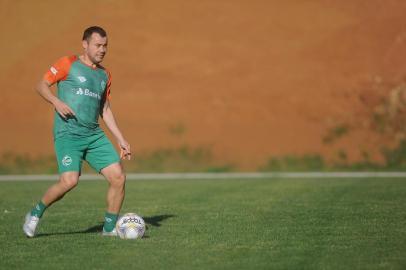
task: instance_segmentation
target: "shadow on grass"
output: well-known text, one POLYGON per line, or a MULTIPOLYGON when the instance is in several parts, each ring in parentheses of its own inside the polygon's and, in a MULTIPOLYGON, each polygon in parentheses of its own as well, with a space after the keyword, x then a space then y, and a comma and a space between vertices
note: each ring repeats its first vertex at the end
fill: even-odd
POLYGON ((150 225, 155 227, 159 227, 162 225, 159 223, 169 218, 176 217, 175 215, 169 215, 165 214, 167 215, 160 215, 148 217, 143 217, 144 220, 147 225, 150 225))
MULTIPOLYGON (((84 230, 75 231, 67 232, 44 233, 39 233, 41 234, 36 235, 36 237, 43 237, 59 235, 66 235, 79 234, 98 233, 102 234, 103 224, 104 223, 100 223, 96 225, 88 228, 84 230)), ((167 214, 163 215, 159 215, 147 217, 143 217, 144 220, 146 224, 147 231, 149 226, 159 227, 161 226, 161 222, 169 218, 176 217, 175 215, 167 214)), ((144 236, 144 238, 148 238, 148 236, 144 236)))

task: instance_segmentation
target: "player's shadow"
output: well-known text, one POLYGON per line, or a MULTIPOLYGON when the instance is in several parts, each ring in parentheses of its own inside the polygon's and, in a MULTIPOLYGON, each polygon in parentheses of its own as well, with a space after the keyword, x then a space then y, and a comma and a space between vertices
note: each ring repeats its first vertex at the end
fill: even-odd
POLYGON ((161 226, 161 222, 167 219, 172 218, 177 216, 169 214, 164 214, 166 215, 160 215, 148 217, 143 217, 144 220, 147 225, 150 225, 155 227, 159 227, 161 226))
MULTIPOLYGON (((83 230, 67 232, 44 233, 40 233, 35 237, 43 237, 59 235, 67 235, 78 234, 97 233, 101 233, 103 229, 103 224, 101 221, 101 223, 83 230)), ((161 222, 169 218, 177 217, 175 216, 177 215, 166 214, 164 215, 159 215, 147 217, 143 217, 144 220, 146 224, 147 231, 149 226, 159 227, 162 225, 161 222)), ((144 236, 144 238, 148 238, 148 236, 144 236)))

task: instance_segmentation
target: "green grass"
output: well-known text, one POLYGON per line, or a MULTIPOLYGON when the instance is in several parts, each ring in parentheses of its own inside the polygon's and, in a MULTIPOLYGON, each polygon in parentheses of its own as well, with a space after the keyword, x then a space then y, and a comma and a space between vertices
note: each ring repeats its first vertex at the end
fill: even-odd
POLYGON ((406 269, 406 181, 402 179, 331 179, 231 180, 161 181, 129 181, 123 212, 136 212, 144 217, 148 225, 145 239, 137 240, 124 240, 99 236, 103 216, 107 183, 100 181, 83 181, 61 201, 47 210, 40 224, 38 238, 28 239, 24 237, 21 228, 24 215, 52 182, 0 182, 0 269, 317 269, 406 269))

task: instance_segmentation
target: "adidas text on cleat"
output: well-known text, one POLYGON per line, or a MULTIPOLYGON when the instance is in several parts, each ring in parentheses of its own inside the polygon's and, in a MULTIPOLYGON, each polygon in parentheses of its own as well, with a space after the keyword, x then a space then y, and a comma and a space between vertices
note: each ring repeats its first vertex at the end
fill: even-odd
POLYGON ((35 216, 31 216, 31 215, 30 211, 25 217, 25 222, 23 226, 23 230, 26 235, 27 236, 31 238, 32 237, 34 237, 36 228, 39 222, 39 218, 35 216))

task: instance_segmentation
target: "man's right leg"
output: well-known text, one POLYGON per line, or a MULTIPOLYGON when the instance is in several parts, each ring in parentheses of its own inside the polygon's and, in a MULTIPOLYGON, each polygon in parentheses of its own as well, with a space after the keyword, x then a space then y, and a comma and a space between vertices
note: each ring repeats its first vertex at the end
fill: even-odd
POLYGON ((40 219, 45 209, 51 205, 55 202, 61 199, 63 196, 77 185, 79 177, 79 172, 73 171, 69 171, 61 174, 58 182, 50 187, 45 193, 40 202, 26 215, 25 222, 23 226, 24 233, 29 237, 33 237, 35 234, 35 230, 40 219))
POLYGON ((50 187, 46 192, 42 198, 42 201, 47 207, 59 200, 69 191, 74 188, 77 184, 79 179, 79 172, 72 171, 70 172, 65 172, 61 174, 58 182, 50 187))

